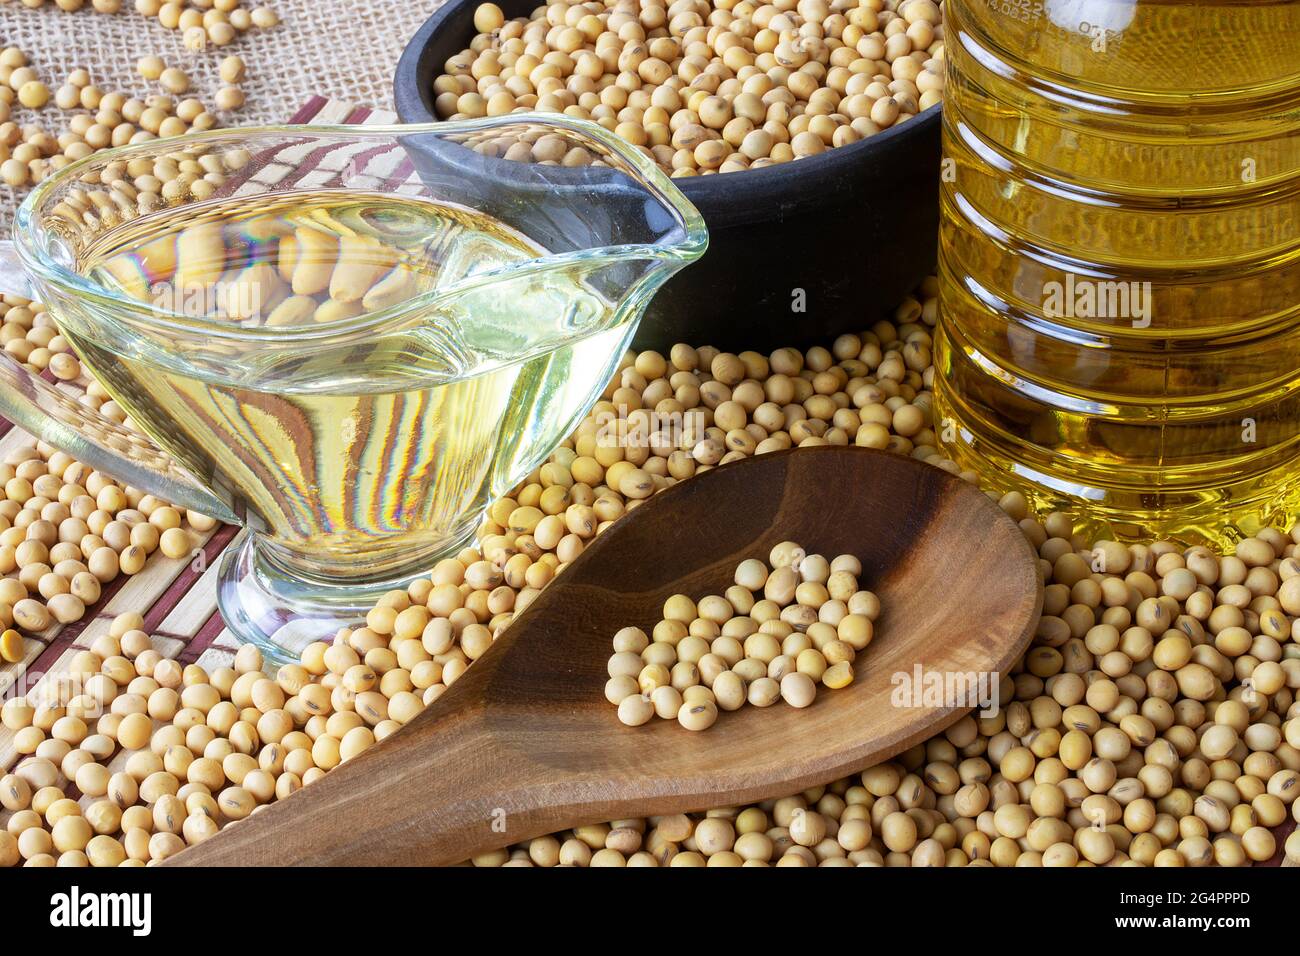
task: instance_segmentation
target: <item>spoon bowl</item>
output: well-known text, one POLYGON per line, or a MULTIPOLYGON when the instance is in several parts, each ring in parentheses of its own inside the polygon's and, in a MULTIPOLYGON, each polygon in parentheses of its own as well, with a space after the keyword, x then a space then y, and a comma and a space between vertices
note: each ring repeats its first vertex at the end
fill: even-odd
POLYGON ((515 621, 446 693, 397 733, 313 784, 175 858, 178 863, 217 865, 425 865, 454 863, 486 850, 584 823, 756 801, 828 782, 891 757, 956 722, 974 703, 907 695, 938 676, 949 682, 985 676, 995 701, 998 681, 1024 652, 1034 632, 1044 598, 1035 553, 1014 522, 981 491, 944 471, 892 453, 828 446, 763 455, 714 469, 656 495, 595 540, 515 621), (849 552, 863 562, 862 586, 877 593, 883 606, 872 644, 856 656, 854 684, 837 691, 823 689, 806 710, 785 705, 725 712, 708 732, 688 732, 674 720, 624 727, 603 694, 612 635, 627 624, 651 630, 670 594, 722 594, 741 559, 766 558, 773 545, 787 539, 828 557, 849 552))

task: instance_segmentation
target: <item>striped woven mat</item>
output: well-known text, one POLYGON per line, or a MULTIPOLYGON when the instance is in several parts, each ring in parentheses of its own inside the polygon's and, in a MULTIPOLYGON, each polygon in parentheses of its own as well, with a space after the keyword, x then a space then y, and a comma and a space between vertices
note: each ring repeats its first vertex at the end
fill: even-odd
MULTIPOLYGON (((40 633, 26 636, 24 661, 0 666, 0 697, 7 696, 16 681, 29 691, 67 670, 75 653, 89 648, 96 639, 107 632, 114 616, 133 610, 145 615, 145 631, 153 635, 155 647, 163 656, 212 669, 230 664, 238 644, 223 623, 216 605, 216 572, 221 554, 239 532, 236 527, 220 526, 198 539, 194 558, 170 559, 155 551, 143 572, 131 577, 119 577, 105 588, 99 602, 78 622, 68 625, 54 625, 40 633)), ((314 96, 290 120, 296 124, 395 124, 396 114, 314 96)), ((0 417, 0 459, 10 450, 33 442, 32 437, 0 417)), ((14 732, 0 726, 0 775, 14 765, 21 756, 13 748, 14 732)), ((266 180, 290 169, 286 166, 277 167, 272 161, 250 171, 252 178, 266 180)), ((44 378, 74 395, 85 389, 86 380, 59 384, 48 371, 44 378)))

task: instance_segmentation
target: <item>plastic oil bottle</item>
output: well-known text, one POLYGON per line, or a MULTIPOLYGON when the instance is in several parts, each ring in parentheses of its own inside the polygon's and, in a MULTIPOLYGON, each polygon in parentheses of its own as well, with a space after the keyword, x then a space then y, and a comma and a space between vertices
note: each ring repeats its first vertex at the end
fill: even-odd
POLYGON ((940 260, 941 316, 936 344, 936 430, 952 456, 993 488, 1026 490, 1040 507, 1064 509, 1119 537, 1160 536, 1225 543, 1267 524, 1289 524, 1300 506, 1300 1, 1283 0, 947 0, 945 138, 940 260))

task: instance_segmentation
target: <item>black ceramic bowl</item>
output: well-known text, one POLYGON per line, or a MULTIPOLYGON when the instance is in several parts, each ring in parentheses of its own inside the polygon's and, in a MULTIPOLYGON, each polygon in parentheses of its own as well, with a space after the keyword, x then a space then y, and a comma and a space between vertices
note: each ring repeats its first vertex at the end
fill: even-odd
MULTIPOLYGON (((842 332, 859 331, 889 313, 933 267, 936 258, 940 148, 940 108, 936 106, 902 125, 809 159, 757 170, 674 180, 705 218, 711 243, 704 257, 671 279, 652 301, 635 340, 638 347, 665 350, 677 341, 730 349, 766 349, 826 342, 842 332)), ((473 14, 480 0, 449 0, 416 32, 401 58, 395 75, 395 103, 402 122, 435 122, 432 87, 446 60, 466 48, 474 35, 473 14)), ((528 16, 537 0, 497 0, 507 17, 528 16)))

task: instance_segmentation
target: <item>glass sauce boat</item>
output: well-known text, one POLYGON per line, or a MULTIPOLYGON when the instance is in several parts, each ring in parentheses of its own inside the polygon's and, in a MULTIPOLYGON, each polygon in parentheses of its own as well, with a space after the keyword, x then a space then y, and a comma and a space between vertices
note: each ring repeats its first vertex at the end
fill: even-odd
POLYGON ((0 289, 40 300, 91 372, 130 418, 119 424, 77 401, 77 392, 32 374, 0 351, 0 413, 44 441, 127 485, 245 529, 221 559, 217 601, 229 629, 276 661, 295 660, 304 646, 359 623, 377 599, 469 545, 489 503, 528 475, 574 427, 614 373, 650 297, 673 273, 703 254, 708 238, 698 213, 649 159, 597 125, 558 116, 516 116, 405 127, 285 127, 214 131, 109 150, 69 166, 35 188, 18 213, 12 249, 0 248, 0 289), (555 136, 585 170, 497 159, 491 144, 555 136))

